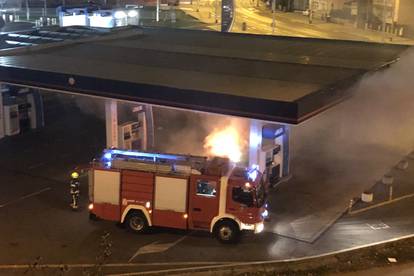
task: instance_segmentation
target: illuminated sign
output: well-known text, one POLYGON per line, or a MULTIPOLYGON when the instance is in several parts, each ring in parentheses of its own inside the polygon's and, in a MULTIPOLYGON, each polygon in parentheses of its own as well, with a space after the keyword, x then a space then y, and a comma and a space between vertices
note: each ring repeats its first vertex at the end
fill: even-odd
POLYGON ((284 134, 284 126, 279 124, 271 124, 263 126, 262 131, 262 137, 268 139, 274 139, 284 134))

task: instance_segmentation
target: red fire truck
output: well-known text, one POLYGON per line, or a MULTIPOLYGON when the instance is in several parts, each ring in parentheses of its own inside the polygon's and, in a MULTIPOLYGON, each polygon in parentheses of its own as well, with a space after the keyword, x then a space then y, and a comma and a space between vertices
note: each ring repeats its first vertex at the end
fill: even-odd
POLYGON ((244 168, 232 167, 228 159, 222 158, 207 159, 206 157, 153 153, 112 149, 104 151, 103 156, 94 161, 89 174, 89 191, 90 203, 89 208, 91 215, 102 219, 115 221, 123 223, 131 230, 138 233, 147 231, 149 227, 153 226, 211 231, 222 243, 231 243, 237 241, 241 230, 249 230, 259 234, 263 229, 263 222, 268 212, 265 208, 266 188, 260 172, 256 169, 248 171, 244 168))

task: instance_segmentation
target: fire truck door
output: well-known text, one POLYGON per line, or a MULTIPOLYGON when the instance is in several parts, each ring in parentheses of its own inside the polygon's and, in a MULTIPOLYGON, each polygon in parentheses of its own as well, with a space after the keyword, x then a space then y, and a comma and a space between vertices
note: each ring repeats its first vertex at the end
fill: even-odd
POLYGON ((220 182, 218 177, 205 176, 201 175, 192 175, 190 181, 189 208, 189 228, 194 229, 209 229, 212 219, 218 214, 220 193, 219 195, 220 187, 220 182))

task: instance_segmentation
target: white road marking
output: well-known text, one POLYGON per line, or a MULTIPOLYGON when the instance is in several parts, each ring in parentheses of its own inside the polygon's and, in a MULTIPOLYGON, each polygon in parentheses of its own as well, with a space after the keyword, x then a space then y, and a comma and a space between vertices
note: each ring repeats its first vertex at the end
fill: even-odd
POLYGON ((381 223, 373 224, 371 224, 367 223, 367 224, 370 228, 374 230, 378 230, 390 228, 390 226, 382 222, 381 223))
POLYGON ((154 253, 159 253, 164 252, 166 251, 180 242, 185 239, 188 235, 182 237, 174 242, 170 243, 159 243, 159 241, 156 241, 150 244, 140 247, 136 252, 128 261, 129 264, 134 258, 135 258, 139 255, 154 253))
POLYGON ((36 192, 30 193, 32 194, 25 195, 19 198, 12 200, 0 205, 0 208, 4 207, 17 202, 34 196, 35 196, 52 189, 50 187, 46 187, 48 188, 45 188, 36 192))

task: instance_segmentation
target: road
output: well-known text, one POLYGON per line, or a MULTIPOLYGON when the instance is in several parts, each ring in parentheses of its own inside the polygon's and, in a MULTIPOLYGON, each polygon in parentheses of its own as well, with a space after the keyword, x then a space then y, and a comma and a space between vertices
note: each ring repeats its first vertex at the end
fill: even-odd
MULTIPOLYGON (((270 35, 276 35, 300 37, 309 37, 318 38, 351 40, 377 42, 389 42, 408 44, 414 44, 414 40, 398 37, 393 35, 375 31, 358 29, 349 24, 345 25, 330 23, 314 18, 312 24, 309 24, 308 16, 304 16, 300 13, 288 13, 277 11, 275 16, 276 22, 274 32, 272 28, 272 14, 270 9, 265 6, 264 2, 259 1, 259 7, 256 0, 235 0, 235 21, 231 31, 235 32, 270 35), (247 29, 243 31, 242 22, 246 23, 247 29)), ((179 6, 185 12, 195 17, 209 25, 211 29, 219 30, 218 24, 214 24, 212 17, 215 12, 215 0, 200 1, 198 5, 199 12, 195 12, 194 8, 196 4, 191 5, 185 4, 179 6)))

